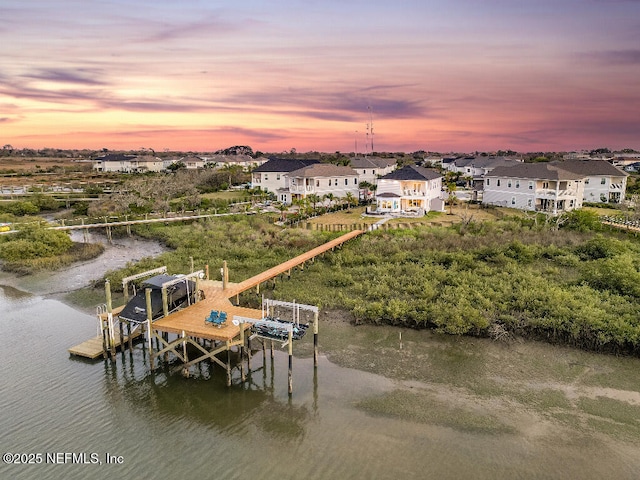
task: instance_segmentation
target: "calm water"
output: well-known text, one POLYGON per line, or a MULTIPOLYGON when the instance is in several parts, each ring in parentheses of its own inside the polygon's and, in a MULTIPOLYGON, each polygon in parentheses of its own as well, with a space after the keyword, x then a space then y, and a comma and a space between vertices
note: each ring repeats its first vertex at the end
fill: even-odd
POLYGON ((4 370, 0 378, 0 453, 96 453, 102 464, 0 465, 0 478, 22 479, 151 478, 250 478, 289 479, 380 478, 567 479, 636 478, 640 476, 640 362, 635 359, 606 357, 543 345, 516 342, 506 345, 483 340, 442 338, 427 332, 405 331, 401 342, 396 329, 355 327, 327 316, 321 318, 321 355, 319 368, 314 372, 310 337, 296 345, 293 396, 287 394, 287 355, 277 350, 274 363, 263 365, 261 352, 254 357, 251 381, 241 385, 236 371, 232 388, 226 388, 223 369, 204 365, 189 379, 163 370, 151 375, 143 345, 119 355, 116 362, 72 359, 66 349, 96 334, 94 318, 51 298, 0 285, 0 358, 4 370), (106 464, 105 454, 122 456, 123 464, 106 464))

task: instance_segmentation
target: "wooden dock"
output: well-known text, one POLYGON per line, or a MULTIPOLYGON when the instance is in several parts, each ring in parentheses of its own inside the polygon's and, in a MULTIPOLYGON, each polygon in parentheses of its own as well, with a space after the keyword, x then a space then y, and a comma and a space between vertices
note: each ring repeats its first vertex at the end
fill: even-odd
MULTIPOLYGON (((134 331, 136 336, 141 335, 143 330, 142 325, 146 327, 151 370, 156 369, 156 359, 167 358, 170 354, 182 362, 181 367, 184 375, 189 376, 189 367, 206 360, 224 367, 227 375, 227 385, 231 386, 231 348, 238 347, 241 359, 245 358, 246 332, 251 328, 251 320, 262 320, 264 311, 235 305, 229 300, 254 287, 259 290, 259 285, 282 274, 290 274, 293 269, 325 253, 362 234, 364 230, 354 230, 239 283, 229 283, 225 262, 222 282, 197 280, 198 289, 203 291, 205 297, 189 306, 154 321, 149 318, 134 331), (226 313, 228 321, 220 327, 204 321, 213 310, 226 313), (217 357, 226 352, 226 362, 217 357), (173 341, 169 339, 169 334, 174 336, 173 341), (241 319, 234 322, 234 317, 241 319)), ((94 359, 105 354, 102 338, 98 336, 68 350, 72 354, 94 359)), ((314 347, 314 363, 317 367, 318 329, 318 307, 309 307, 315 310, 315 317, 313 321, 314 347)), ((103 329, 106 319, 111 324, 123 307, 112 310, 112 318, 105 313, 99 314, 99 321, 103 329)), ((292 390, 292 339, 290 330, 288 343, 289 349, 289 394, 292 390)), ((244 360, 239 361, 242 381, 245 381, 244 360)), ((115 340, 117 347, 129 340, 125 336, 122 343, 117 336, 115 340)), ((111 300, 110 289, 107 282, 107 305, 111 300)), ((147 290, 147 306, 151 305, 150 290, 147 290)), ((247 354, 247 362, 250 371, 250 350, 247 354)), ((273 360, 273 340, 271 340, 271 355, 273 360)), ((186 277, 197 275, 197 271, 186 277)), ((263 355, 265 348, 265 341, 263 341, 263 355)))
MULTIPOLYGON (((68 349, 70 354, 83 357, 90 359, 96 359, 103 356, 104 354, 103 338, 99 335, 71 348, 68 349)), ((142 335, 142 330, 138 329, 131 334, 131 339, 134 340, 142 335)), ((116 350, 121 347, 120 338, 116 336, 115 345, 116 350)), ((125 344, 128 342, 129 338, 126 334, 123 339, 125 344)))
POLYGON ((241 293, 254 287, 259 287, 260 284, 280 275, 286 273, 290 273, 292 269, 303 264, 328 251, 340 246, 346 242, 364 233, 364 230, 354 230, 308 251, 250 278, 237 284, 228 286, 224 291, 227 298, 231 298, 241 293))

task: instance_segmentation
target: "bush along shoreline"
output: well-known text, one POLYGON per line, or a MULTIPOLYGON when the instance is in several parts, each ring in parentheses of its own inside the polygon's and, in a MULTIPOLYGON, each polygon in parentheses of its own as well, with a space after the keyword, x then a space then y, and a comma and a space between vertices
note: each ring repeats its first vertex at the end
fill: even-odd
MULTIPOLYGON (((386 324, 412 328, 429 328, 444 333, 508 339, 515 335, 604 353, 640 355, 640 245, 635 238, 622 235, 573 230, 532 229, 512 219, 473 226, 463 235, 454 229, 422 228, 371 232, 295 274, 295 281, 276 282, 275 289, 268 294, 280 299, 294 298, 303 303, 319 304, 325 308, 341 308, 351 313, 357 323, 386 324)), ((246 293, 245 300, 256 302, 255 294, 246 293)))
POLYGON ((0 241, 0 258, 2 270, 25 275, 44 270, 54 270, 62 268, 76 262, 90 260, 100 255, 105 250, 101 244, 94 244, 74 243, 66 232, 48 229, 36 224, 23 226, 16 234, 1 236, 0 241))

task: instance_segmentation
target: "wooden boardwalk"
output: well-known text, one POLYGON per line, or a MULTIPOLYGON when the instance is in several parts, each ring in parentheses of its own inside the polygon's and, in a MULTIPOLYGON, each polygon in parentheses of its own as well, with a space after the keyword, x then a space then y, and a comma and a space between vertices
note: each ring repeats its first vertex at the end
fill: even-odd
POLYGON ((288 273, 294 268, 305 263, 326 252, 340 246, 344 243, 364 233, 364 230, 354 230, 280 264, 237 284, 228 286, 224 291, 228 299, 231 298, 243 292, 259 285, 281 274, 288 273))

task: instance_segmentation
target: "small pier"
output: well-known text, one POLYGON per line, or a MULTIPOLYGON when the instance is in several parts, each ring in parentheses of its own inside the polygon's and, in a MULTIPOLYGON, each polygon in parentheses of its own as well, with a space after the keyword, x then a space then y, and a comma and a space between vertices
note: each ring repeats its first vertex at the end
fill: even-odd
MULTIPOLYGON (((297 267, 304 268, 304 264, 362 234, 363 230, 354 230, 237 284, 229 283, 226 261, 222 269, 222 283, 200 279, 205 276, 203 271, 195 272, 162 285, 163 316, 157 320, 152 318, 151 288, 145 289, 147 321, 132 325, 128 322, 119 321, 119 340, 116 336, 116 320, 124 306, 112 309, 110 287, 107 281, 105 286, 107 303, 98 314, 99 326, 102 335, 69 349, 70 354, 90 358, 111 357, 114 361, 116 349, 127 344, 132 348, 132 340, 146 333, 146 347, 149 353, 151 371, 155 370, 157 361, 162 359, 166 361, 171 357, 180 361, 183 375, 188 376, 190 367, 204 361, 219 365, 225 369, 227 377, 227 386, 231 385, 233 368, 239 367, 242 382, 246 380, 246 373, 251 370, 251 339, 260 340, 265 360, 267 345, 271 350, 273 360, 273 344, 280 342, 289 349, 289 393, 292 393, 293 330, 300 323, 300 311, 305 310, 314 316, 303 326, 313 332, 314 354, 314 366, 318 365, 318 307, 263 299, 262 310, 238 306, 240 294, 255 287, 258 293, 261 284, 284 274, 290 276, 293 269, 297 267), (178 281, 187 281, 191 278, 195 279, 197 293, 195 302, 174 312, 168 312, 166 287, 178 281), (282 337, 275 339, 253 328, 256 324, 277 325, 271 318, 278 320, 274 312, 276 307, 291 312, 291 319, 282 319, 282 337), (205 320, 213 312, 223 312, 227 321, 217 326, 205 320), (238 349, 240 361, 234 367, 231 362, 231 349, 238 349), (235 306, 230 300, 235 297, 235 306), (226 359, 219 358, 226 353, 226 359), (123 334, 126 326, 128 334, 123 334)), ((128 295, 128 283, 152 274, 166 271, 165 267, 122 279, 126 299, 128 295)))

